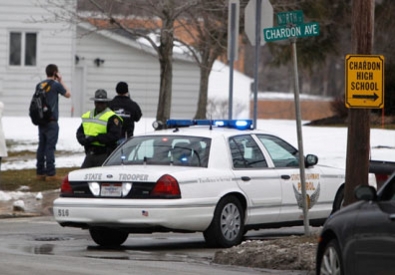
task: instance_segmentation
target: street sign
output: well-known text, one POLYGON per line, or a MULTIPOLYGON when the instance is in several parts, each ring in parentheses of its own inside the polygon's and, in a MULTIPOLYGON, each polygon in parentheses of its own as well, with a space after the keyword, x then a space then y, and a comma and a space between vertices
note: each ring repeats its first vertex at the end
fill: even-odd
POLYGON ((318 36, 320 32, 319 24, 315 22, 311 22, 307 23, 289 26, 282 26, 271 28, 267 28, 263 30, 264 36, 265 41, 269 42, 278 40, 282 40, 292 38, 300 38, 312 36, 318 36))
POLYGON ((375 108, 379 109, 384 108, 384 56, 380 55, 347 55, 345 62, 345 76, 346 80, 345 103, 346 107, 351 108, 375 108))
MULTIPOLYGON (((255 30, 256 26, 256 0, 250 0, 247 5, 245 9, 245 14, 244 18, 245 30, 246 35, 252 45, 255 46, 256 40, 256 34, 255 30)), ((261 20, 259 32, 265 28, 269 28, 273 26, 273 8, 269 0, 261 0, 261 20)), ((260 45, 262 46, 266 43, 262 35, 261 34, 260 45)))
POLYGON ((278 25, 297 24, 303 24, 304 20, 303 10, 298 10, 297 11, 293 11, 281 12, 276 14, 277 22, 278 25))
POLYGON ((300 166, 299 168, 300 174, 303 203, 303 215, 305 234, 309 235, 309 224, 307 203, 308 195, 306 195, 306 187, 305 168, 303 158, 303 142, 302 137, 301 114, 299 95, 299 81, 297 59, 296 38, 314 36, 318 36, 320 31, 318 23, 313 22, 303 23, 303 11, 292 11, 290 12, 277 13, 277 19, 278 27, 263 29, 264 38, 267 42, 292 38, 295 38, 290 41, 292 45, 292 56, 294 71, 294 83, 295 105, 297 128, 298 143, 300 166))

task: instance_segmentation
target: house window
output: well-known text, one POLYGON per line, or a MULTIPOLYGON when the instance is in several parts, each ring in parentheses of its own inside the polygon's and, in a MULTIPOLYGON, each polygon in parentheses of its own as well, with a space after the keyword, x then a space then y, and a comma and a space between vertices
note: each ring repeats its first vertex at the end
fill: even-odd
POLYGON ((36 66, 37 58, 37 33, 29 32, 10 32, 9 57, 9 65, 14 66, 36 66))

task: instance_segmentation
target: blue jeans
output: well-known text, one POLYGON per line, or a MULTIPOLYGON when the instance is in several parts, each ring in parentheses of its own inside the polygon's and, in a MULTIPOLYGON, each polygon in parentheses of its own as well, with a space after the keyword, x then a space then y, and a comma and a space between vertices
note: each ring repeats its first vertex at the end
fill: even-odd
POLYGON ((36 175, 45 175, 52 176, 56 174, 55 163, 55 153, 57 141, 58 141, 59 127, 58 123, 56 121, 52 121, 45 125, 38 126, 39 136, 39 140, 37 152, 36 156, 37 160, 36 169, 36 175))

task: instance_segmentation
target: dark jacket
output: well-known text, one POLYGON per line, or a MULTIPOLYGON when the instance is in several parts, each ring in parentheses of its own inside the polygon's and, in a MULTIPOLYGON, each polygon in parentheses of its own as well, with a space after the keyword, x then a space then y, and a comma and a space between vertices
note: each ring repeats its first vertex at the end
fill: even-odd
POLYGON ((124 138, 125 134, 129 137, 133 136, 134 130, 134 122, 138 122, 142 116, 142 112, 139 105, 134 101, 130 97, 121 95, 118 95, 109 103, 109 107, 123 119, 122 130, 122 138, 124 138))

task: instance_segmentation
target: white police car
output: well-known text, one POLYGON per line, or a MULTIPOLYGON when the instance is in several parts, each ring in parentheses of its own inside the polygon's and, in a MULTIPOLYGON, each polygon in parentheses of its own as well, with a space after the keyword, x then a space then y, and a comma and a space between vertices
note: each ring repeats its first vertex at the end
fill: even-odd
MULTIPOLYGON (((93 240, 99 245, 122 245, 130 233, 171 232, 203 232, 205 240, 210 246, 227 247, 239 244, 247 231, 253 229, 297 225, 303 224, 303 215, 298 150, 277 136, 261 131, 252 129, 252 121, 191 120, 168 120, 166 129, 155 131, 149 134, 134 136, 122 145, 110 156, 102 167, 83 169, 71 172, 62 183, 60 197, 54 201, 54 217, 60 225, 88 229, 93 240)), ((306 192, 311 225, 322 225, 331 212, 339 208, 343 199, 344 169, 316 166, 318 159, 315 155, 306 155, 305 161, 306 192)))

